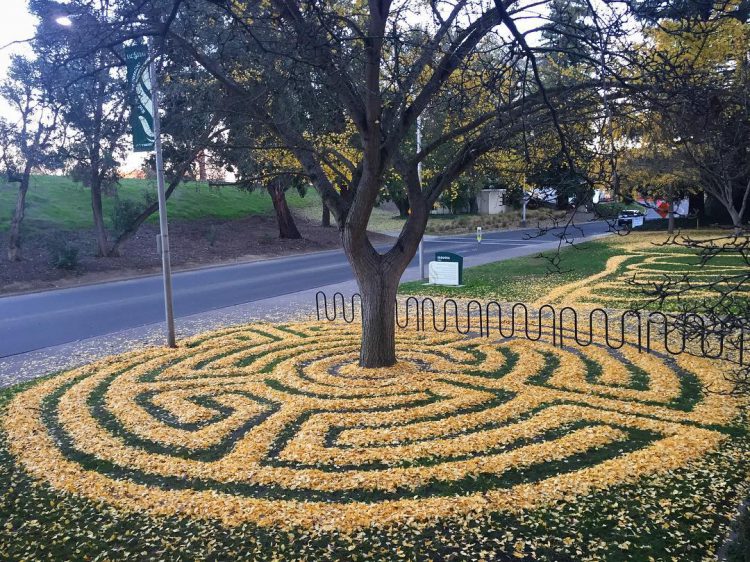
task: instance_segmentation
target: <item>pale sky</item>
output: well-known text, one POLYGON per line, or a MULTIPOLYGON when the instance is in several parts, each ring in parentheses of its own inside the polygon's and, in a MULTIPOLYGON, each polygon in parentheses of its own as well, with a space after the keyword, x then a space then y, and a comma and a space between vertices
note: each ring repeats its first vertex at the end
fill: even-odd
POLYGON ((14 53, 22 52, 25 47, 24 45, 17 45, 5 46, 14 41, 21 41, 31 38, 34 32, 36 21, 27 11, 27 0, 2 0, 2 10, 0 14, 0 79, 5 77, 11 54, 14 53))

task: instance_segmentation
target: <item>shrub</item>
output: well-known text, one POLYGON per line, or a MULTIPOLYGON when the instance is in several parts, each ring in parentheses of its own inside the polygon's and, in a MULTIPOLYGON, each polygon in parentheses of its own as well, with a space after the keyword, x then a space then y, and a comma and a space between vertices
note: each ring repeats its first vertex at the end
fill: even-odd
POLYGON ((69 270, 73 270, 77 268, 79 264, 78 256, 79 252, 78 248, 69 242, 61 240, 56 240, 50 244, 49 248, 50 258, 50 262, 52 266, 58 269, 69 270))
POLYGON ((156 199, 156 195, 150 191, 146 191, 143 196, 143 201, 139 202, 135 200, 128 199, 116 198, 112 212, 111 218, 112 222, 112 229, 116 237, 119 236, 125 232, 133 223, 138 216, 142 213, 144 209, 153 203, 156 199))

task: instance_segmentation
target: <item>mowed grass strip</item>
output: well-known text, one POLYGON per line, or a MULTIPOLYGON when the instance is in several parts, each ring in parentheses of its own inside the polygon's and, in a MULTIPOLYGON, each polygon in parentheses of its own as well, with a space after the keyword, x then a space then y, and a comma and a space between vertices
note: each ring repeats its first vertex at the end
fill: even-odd
POLYGON ((422 281, 402 283, 398 291, 403 294, 411 294, 507 301, 532 302, 544 297, 552 288, 586 278, 604 270, 607 260, 619 253, 617 248, 602 241, 593 241, 562 249, 561 272, 554 272, 550 266, 549 259, 555 254, 551 252, 496 262, 465 269, 464 274, 464 286, 456 287, 425 285, 422 281))

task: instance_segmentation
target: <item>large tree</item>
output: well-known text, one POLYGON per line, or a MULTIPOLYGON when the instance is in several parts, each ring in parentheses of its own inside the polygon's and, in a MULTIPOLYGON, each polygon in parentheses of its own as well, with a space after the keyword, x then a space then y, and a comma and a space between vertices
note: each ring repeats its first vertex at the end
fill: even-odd
POLYGON ((659 26, 649 29, 647 46, 641 65, 652 86, 642 92, 643 108, 649 121, 655 122, 684 159, 698 171, 701 186, 707 194, 724 208, 736 232, 740 232, 750 210, 750 99, 748 93, 750 89, 750 23, 740 20, 733 5, 726 5, 697 21, 687 16, 681 19, 661 21, 659 26))
MULTIPOLYGON (((143 35, 156 36, 162 54, 186 53, 224 88, 229 99, 282 147, 290 152, 337 220, 344 249, 362 293, 363 323, 360 363, 366 367, 383 367, 396 363, 394 303, 399 279, 414 255, 426 225, 428 212, 440 195, 482 157, 541 120, 552 123, 565 155, 566 122, 557 112, 567 99, 589 108, 599 106, 602 83, 598 71, 581 72, 574 80, 544 88, 539 63, 552 49, 527 39, 542 29, 520 31, 518 25, 540 2, 475 1, 437 2, 374 0, 362 3, 273 0, 263 3, 228 0, 123 0, 113 1, 111 21, 98 31, 103 45, 143 35), (405 186, 411 212, 395 244, 382 254, 368 240, 367 224, 379 194, 389 174, 397 174, 405 186), (417 119, 425 113, 452 116, 425 136, 419 153, 412 148, 417 119), (420 181, 417 165, 439 155, 446 160, 428 180, 420 181), (330 139, 349 129, 353 132, 349 139, 349 151, 343 152, 330 139), (449 144, 451 149, 447 156, 440 151, 449 144)), ((580 64, 600 64, 595 56, 586 56, 580 64)))

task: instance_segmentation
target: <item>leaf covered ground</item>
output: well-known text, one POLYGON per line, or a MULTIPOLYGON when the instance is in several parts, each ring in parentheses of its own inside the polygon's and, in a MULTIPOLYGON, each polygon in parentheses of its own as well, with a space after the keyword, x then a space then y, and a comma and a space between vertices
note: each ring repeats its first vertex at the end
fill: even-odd
POLYGON ((693 358, 641 354, 625 348, 617 352, 594 346, 582 351, 519 340, 468 340, 458 336, 400 331, 396 368, 362 371, 356 366, 358 335, 350 326, 308 324, 256 324, 197 336, 176 350, 153 349, 119 356, 2 391, 0 446, 0 558, 34 560, 191 560, 678 560, 711 559, 726 537, 727 527, 740 498, 747 494, 750 445, 743 401, 701 391, 701 384, 722 385, 721 364, 693 358))

